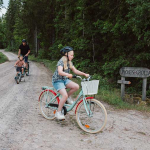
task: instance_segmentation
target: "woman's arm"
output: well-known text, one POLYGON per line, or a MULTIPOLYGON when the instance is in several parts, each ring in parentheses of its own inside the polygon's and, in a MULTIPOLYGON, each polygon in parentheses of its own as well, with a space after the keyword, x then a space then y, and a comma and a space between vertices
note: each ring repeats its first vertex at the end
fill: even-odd
POLYGON ((90 75, 88 74, 87 74, 78 70, 77 70, 73 65, 72 70, 75 74, 80 75, 87 77, 90 75))
POLYGON ((63 67, 62 66, 58 66, 58 74, 62 76, 67 76, 68 78, 72 78, 72 74, 66 73, 63 71, 63 67))

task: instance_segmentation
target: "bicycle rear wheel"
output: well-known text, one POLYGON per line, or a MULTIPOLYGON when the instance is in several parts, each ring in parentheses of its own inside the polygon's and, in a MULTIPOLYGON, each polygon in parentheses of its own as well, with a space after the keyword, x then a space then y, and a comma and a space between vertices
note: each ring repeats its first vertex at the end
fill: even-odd
POLYGON ((49 103, 55 96, 53 92, 53 91, 48 90, 50 91, 45 90, 40 97, 39 104, 41 112, 42 115, 47 119, 51 120, 55 118, 55 114, 58 106, 58 102, 56 99, 50 104, 52 105, 48 105, 49 103))
POLYGON ((28 76, 29 74, 29 61, 28 63, 28 76))
POLYGON ((98 100, 92 99, 88 99, 87 98, 86 103, 87 101, 86 106, 89 113, 89 115, 87 114, 84 104, 83 100, 79 105, 76 112, 76 118, 77 122, 81 129, 82 129, 86 132, 93 133, 97 133, 101 131, 103 131, 101 130, 105 127, 107 120, 107 113, 105 108, 102 103, 101 104, 98 100))

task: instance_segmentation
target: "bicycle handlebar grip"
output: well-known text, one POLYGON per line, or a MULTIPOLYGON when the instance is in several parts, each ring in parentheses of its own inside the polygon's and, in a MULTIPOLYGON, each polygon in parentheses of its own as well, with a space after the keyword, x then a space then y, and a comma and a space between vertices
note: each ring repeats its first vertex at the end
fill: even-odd
POLYGON ((78 76, 74 75, 73 74, 72 78, 76 78, 78 76))

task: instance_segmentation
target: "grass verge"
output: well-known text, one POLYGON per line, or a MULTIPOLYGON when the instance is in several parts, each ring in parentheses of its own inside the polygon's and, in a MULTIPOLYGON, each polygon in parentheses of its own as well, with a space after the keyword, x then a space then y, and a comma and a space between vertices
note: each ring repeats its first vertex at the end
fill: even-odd
POLYGON ((9 60, 8 59, 1 51, 0 53, 0 64, 5 62, 9 60))
POLYGON ((45 59, 41 59, 37 57, 35 57, 32 55, 29 56, 29 60, 31 60, 37 62, 42 63, 49 69, 53 72, 55 71, 56 67, 57 61, 52 61, 45 59))
MULTIPOLYGON (((95 97, 96 99, 101 100, 111 105, 112 105, 117 109, 132 110, 136 110, 146 112, 150 112, 150 107, 148 106, 144 106, 146 105, 142 106, 138 105, 130 104, 121 100, 120 95, 120 90, 111 88, 103 88, 103 86, 101 86, 99 90, 99 92, 95 97)), ((37 62, 42 63, 53 72, 55 71, 56 67, 57 61, 52 61, 44 59, 37 58, 36 59, 33 55, 28 58, 31 60, 37 62)), ((74 81, 80 85, 80 80, 76 79, 73 79, 73 81, 74 81)), ((78 92, 75 92, 74 95, 74 97, 77 96, 78 92)))

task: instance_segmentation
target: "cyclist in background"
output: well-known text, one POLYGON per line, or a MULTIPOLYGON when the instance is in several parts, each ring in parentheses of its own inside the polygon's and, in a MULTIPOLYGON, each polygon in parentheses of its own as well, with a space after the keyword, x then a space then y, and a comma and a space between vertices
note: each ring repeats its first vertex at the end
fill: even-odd
POLYGON ((25 63, 26 65, 27 70, 28 68, 28 56, 30 53, 30 48, 28 44, 27 46, 27 43, 25 39, 23 39, 22 42, 23 43, 19 46, 18 59, 21 54, 24 58, 25 63))
POLYGON ((86 76, 84 77, 88 77, 90 75, 76 69, 73 64, 72 61, 72 60, 74 56, 74 52, 72 47, 68 46, 67 46, 60 50, 63 57, 58 61, 56 70, 53 75, 52 79, 52 83, 54 87, 62 96, 62 98, 60 100, 58 110, 55 115, 56 118, 60 120, 65 119, 64 113, 63 115, 61 112, 62 108, 65 102, 67 101, 67 103, 72 104, 73 102, 70 97, 73 93, 79 89, 79 85, 76 83, 68 79, 68 78, 72 78, 72 74, 70 74, 70 69, 76 74, 86 76), (71 89, 67 92, 65 88, 69 89, 71 89))
MULTIPOLYGON (((24 68, 23 68, 23 65, 25 67, 25 62, 24 63, 23 56, 21 54, 18 61, 16 62, 14 66, 16 67, 17 66, 16 71, 17 71, 17 74, 16 74, 17 77, 17 74, 20 72, 22 73, 22 77, 24 72, 24 68)), ((16 78, 16 77, 15 78, 16 78)))

